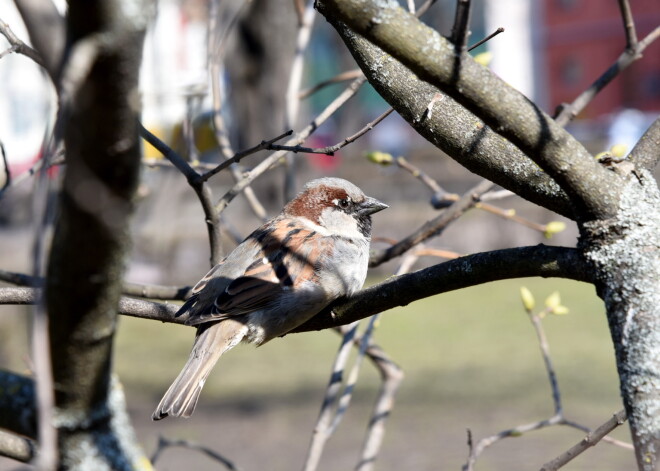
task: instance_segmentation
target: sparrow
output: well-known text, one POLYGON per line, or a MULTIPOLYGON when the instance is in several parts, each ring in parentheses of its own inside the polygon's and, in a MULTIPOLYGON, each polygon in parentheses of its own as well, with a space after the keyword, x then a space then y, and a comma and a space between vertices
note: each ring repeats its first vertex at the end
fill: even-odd
POLYGON ((207 378, 219 357, 242 341, 260 345, 285 334, 308 320, 338 298, 352 295, 362 287, 367 273, 372 222, 370 215, 389 207, 376 199, 367 196, 354 184, 340 178, 321 178, 307 183, 299 194, 284 207, 280 214, 253 232, 194 286, 191 295, 175 316, 186 316, 186 324, 198 327, 189 359, 156 408, 151 419, 159 420, 169 416, 190 417, 195 409, 201 391, 207 378))

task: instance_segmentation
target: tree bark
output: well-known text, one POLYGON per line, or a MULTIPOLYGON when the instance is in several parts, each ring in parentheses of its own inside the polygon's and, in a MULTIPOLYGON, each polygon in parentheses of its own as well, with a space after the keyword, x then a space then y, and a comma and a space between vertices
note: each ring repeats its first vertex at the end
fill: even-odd
POLYGON ((111 393, 111 360, 125 256, 129 244, 128 225, 133 206, 132 199, 139 180, 140 160, 140 144, 138 134, 138 76, 144 35, 149 18, 145 3, 116 1, 100 2, 73 1, 69 3, 67 22, 69 47, 62 77, 77 77, 78 83, 63 83, 63 118, 67 165, 59 202, 59 210, 49 259, 46 293, 56 408, 54 420, 58 435, 61 469, 137 469, 144 465, 145 459, 138 447, 131 426, 118 419, 124 406, 111 393), (84 62, 87 66, 74 70, 84 62))

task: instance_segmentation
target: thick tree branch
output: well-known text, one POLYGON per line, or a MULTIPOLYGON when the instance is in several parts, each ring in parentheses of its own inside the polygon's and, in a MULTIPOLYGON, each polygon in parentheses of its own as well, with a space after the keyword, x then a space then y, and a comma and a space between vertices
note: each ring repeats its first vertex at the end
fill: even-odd
POLYGON ((442 293, 497 280, 534 276, 567 278, 587 282, 591 281, 591 274, 581 259, 576 249, 540 245, 531 247, 525 247, 473 254, 448 261, 413 273, 393 277, 381 283, 361 291, 351 298, 342 300, 319 314, 306 323, 297 328, 293 332, 319 330, 346 324, 395 307, 404 306, 414 301, 442 293))
MULTIPOLYGON (((534 104, 486 68, 476 63, 467 54, 458 61, 451 43, 394 3, 379 3, 368 0, 326 0, 319 4, 319 9, 333 24, 341 21, 400 61, 420 78, 438 87, 482 119, 485 123, 520 149, 543 169, 570 195, 579 218, 585 219, 609 217, 615 213, 622 186, 621 178, 598 165, 583 146, 534 104)), ((362 69, 368 75, 381 73, 377 70, 362 69)))
MULTIPOLYGON (((380 312, 438 294, 493 281, 523 277, 559 277, 592 283, 591 273, 581 258, 577 249, 540 245, 479 253, 461 257, 409 274, 393 277, 383 282, 361 291, 349 299, 340 300, 294 331, 299 332, 324 329, 344 325, 380 312)), ((186 319, 173 317, 180 307, 175 304, 165 304, 125 297, 121 297, 119 305, 119 314, 171 323, 184 324, 186 319)), ((37 298, 36 288, 0 288, 0 304, 32 304, 37 298)))
POLYGON ((370 82, 376 89, 417 132, 469 170, 482 176, 534 203, 543 206, 567 217, 574 218, 573 209, 566 195, 554 181, 516 147, 496 133, 473 114, 431 85, 421 80, 407 68, 365 39, 353 33, 350 29, 335 22, 335 26, 360 66, 369 76, 370 82), (428 112, 428 104, 436 99, 432 114, 428 112))
POLYGON ((631 151, 628 158, 631 161, 637 166, 641 168, 645 168, 651 170, 656 167, 660 160, 660 118, 656 119, 631 151))

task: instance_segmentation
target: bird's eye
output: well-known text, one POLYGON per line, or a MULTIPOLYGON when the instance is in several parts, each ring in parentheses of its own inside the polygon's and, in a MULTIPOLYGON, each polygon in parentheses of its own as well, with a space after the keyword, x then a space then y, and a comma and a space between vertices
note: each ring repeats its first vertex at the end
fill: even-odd
POLYGON ((350 204, 350 200, 348 199, 341 199, 337 201, 337 205, 342 209, 346 209, 348 208, 350 204))

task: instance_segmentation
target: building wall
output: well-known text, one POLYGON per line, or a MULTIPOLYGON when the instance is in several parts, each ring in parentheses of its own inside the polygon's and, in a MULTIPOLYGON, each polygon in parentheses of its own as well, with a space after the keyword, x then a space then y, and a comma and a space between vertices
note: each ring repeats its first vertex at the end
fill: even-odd
MULTIPOLYGON (((543 0, 539 20, 542 31, 540 42, 547 78, 547 102, 550 110, 563 102, 570 102, 593 83, 603 72, 615 62, 626 46, 624 28, 617 2, 613 0, 543 0)), ((660 110, 660 42, 656 41, 644 52, 644 60, 637 62, 623 72, 595 98, 578 118, 593 118, 625 108, 635 108, 646 111, 660 110)), ((631 0, 631 6, 637 29, 638 38, 641 39, 660 23, 660 0, 631 0)))

